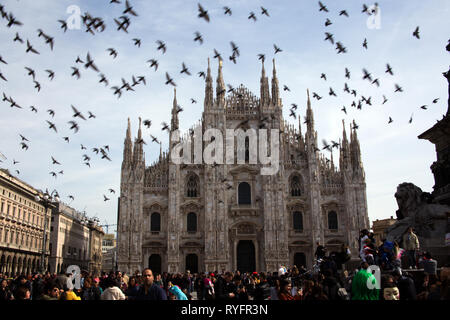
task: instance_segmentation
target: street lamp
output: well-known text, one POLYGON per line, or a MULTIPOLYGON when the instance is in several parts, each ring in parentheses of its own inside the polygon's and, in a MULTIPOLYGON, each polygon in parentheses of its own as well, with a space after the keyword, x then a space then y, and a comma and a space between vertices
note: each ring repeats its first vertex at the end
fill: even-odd
POLYGON ((35 197, 36 202, 38 202, 43 205, 45 209, 44 216, 44 224, 43 243, 41 256, 40 267, 40 271, 44 274, 45 262, 46 243, 47 237, 47 230, 48 224, 47 213, 48 209, 53 202, 59 202, 60 200, 57 190, 53 190, 50 194, 47 189, 42 198, 41 198, 38 193, 35 197))

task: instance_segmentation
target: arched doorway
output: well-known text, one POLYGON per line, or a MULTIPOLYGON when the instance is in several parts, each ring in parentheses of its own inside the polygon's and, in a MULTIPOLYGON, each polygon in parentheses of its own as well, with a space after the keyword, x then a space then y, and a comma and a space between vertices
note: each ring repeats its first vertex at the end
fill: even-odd
POLYGON ((10 277, 12 272, 12 267, 11 256, 8 256, 7 258, 6 267, 7 265, 6 270, 6 271, 10 277))
POLYGON ((252 240, 240 240, 237 246, 237 268, 241 273, 246 272, 252 272, 256 271, 256 264, 255 247, 252 240))
POLYGON ((186 270, 188 270, 192 273, 198 273, 198 256, 195 254, 188 254, 186 257, 186 270))
POLYGON ((17 262, 15 255, 12 260, 11 275, 14 276, 16 275, 17 269, 17 264, 16 260, 17 262))
POLYGON ((296 252, 294 256, 294 265, 298 267, 296 268, 300 268, 300 266, 302 266, 306 268, 306 257, 304 253, 302 252, 296 252))
POLYGON ((149 258, 149 267, 152 271, 154 276, 157 274, 161 274, 161 256, 157 254, 152 254, 149 258))
POLYGON ((5 255, 3 255, 1 256, 0 265, 0 271, 1 273, 5 273, 6 271, 6 259, 5 255))

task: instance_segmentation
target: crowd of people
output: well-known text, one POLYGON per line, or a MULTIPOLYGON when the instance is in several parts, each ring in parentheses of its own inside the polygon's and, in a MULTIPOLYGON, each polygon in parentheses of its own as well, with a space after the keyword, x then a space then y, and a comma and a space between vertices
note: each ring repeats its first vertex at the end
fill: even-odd
POLYGON ((308 270, 303 266, 288 268, 281 266, 278 272, 271 273, 259 272, 225 272, 193 273, 189 272, 172 274, 167 273, 155 274, 148 268, 130 275, 118 271, 96 276, 83 271, 78 281, 70 274, 42 274, 7 276, 0 273, 0 301, 11 300, 205 300, 228 301, 299 300, 308 301, 347 300, 450 300, 450 265, 443 266, 438 274, 435 260, 426 252, 422 258, 417 257, 418 241, 411 228, 405 235, 402 244, 407 249, 403 250, 395 243, 391 244, 386 241, 377 249, 373 244, 373 235, 365 229, 361 233, 360 240, 361 246, 360 251, 361 263, 355 270, 347 271, 345 266, 352 256, 347 246, 343 246, 339 252, 328 252, 324 246, 317 244, 315 265, 308 270), (380 266, 380 277, 377 278, 372 265, 380 266), (423 272, 413 272, 417 266, 423 267, 423 272), (403 269, 401 262, 403 256, 407 266, 403 269))

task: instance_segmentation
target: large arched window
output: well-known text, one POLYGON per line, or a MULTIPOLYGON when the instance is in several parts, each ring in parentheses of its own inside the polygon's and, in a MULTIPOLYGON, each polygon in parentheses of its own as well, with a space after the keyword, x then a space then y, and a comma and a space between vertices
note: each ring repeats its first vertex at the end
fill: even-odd
POLYGON ((338 222, 337 213, 334 211, 329 211, 328 214, 328 228, 331 230, 337 230, 338 228, 338 222))
POLYGON ((303 217, 301 212, 297 211, 296 211, 294 212, 293 213, 293 227, 295 232, 302 232, 303 230, 303 217))
POLYGON ((191 212, 187 216, 187 231, 190 232, 197 232, 197 216, 196 214, 191 212))
POLYGON ((199 180, 197 175, 193 174, 192 174, 188 177, 187 182, 186 188, 187 190, 187 197, 198 197, 199 195, 199 180))
POLYGON ((297 197, 301 196, 301 188, 300 177, 298 176, 293 176, 290 183, 290 193, 292 197, 297 197))
POLYGON ((238 204, 241 205, 250 205, 251 203, 251 189, 250 185, 246 182, 243 182, 239 184, 238 189, 238 204))
POLYGON ((155 212, 156 213, 152 213, 151 218, 151 232, 159 232, 161 229, 161 218, 160 214, 155 212))

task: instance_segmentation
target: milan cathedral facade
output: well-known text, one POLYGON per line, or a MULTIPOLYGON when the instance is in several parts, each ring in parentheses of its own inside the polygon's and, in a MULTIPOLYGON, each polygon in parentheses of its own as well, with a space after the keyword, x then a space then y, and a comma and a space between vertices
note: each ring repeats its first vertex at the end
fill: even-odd
MULTIPOLYGON (((274 62, 271 91, 263 63, 259 98, 243 86, 230 90, 226 90, 222 73, 222 63, 219 64, 215 95, 213 91, 213 81, 208 60, 203 117, 181 140, 190 141, 193 129, 204 131, 211 127, 222 130, 239 128, 243 130, 266 128, 279 130, 279 171, 272 175, 260 175, 261 164, 253 164, 248 161, 248 138, 246 138, 245 163, 223 164, 212 163, 176 164, 170 155, 174 144, 171 137, 168 152, 160 153, 159 160, 147 167, 145 163, 140 122, 137 137, 133 143, 129 119, 124 146, 118 218, 118 269, 129 273, 149 267, 156 273, 166 272, 208 272, 229 270, 274 272, 281 266, 303 265, 308 268, 312 267, 317 241, 330 251, 339 251, 342 244, 348 245, 354 257, 358 256, 358 238, 360 229, 369 229, 365 177, 357 131, 350 127, 348 138, 344 123, 339 148, 339 164, 336 168, 332 154, 329 160, 319 151, 309 93, 307 97, 306 126, 303 134, 300 119, 297 127, 283 120, 278 81, 274 62)), ((178 130, 178 107, 175 94, 170 130, 178 130)), ((194 147, 189 152, 194 155, 194 147)))

